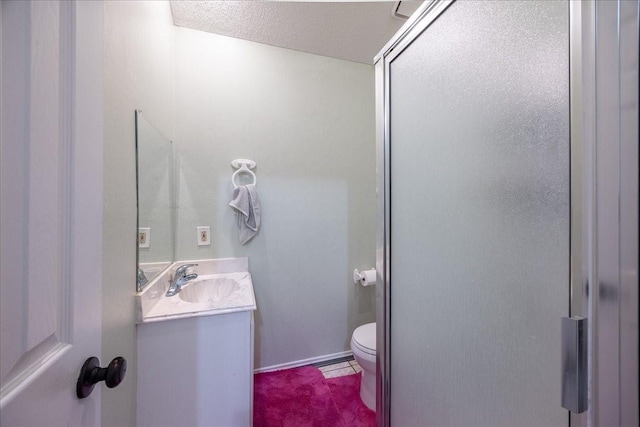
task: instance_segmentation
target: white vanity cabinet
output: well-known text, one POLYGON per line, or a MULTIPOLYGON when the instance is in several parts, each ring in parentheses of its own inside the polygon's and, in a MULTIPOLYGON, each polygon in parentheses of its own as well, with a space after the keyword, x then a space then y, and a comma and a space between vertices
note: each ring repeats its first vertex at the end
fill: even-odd
POLYGON ((253 310, 223 314, 181 318, 138 324, 137 427, 187 426, 236 427, 252 425, 253 383, 253 310))
POLYGON ((243 427, 252 425, 253 391, 253 344, 254 340, 253 311, 257 308, 247 258, 218 259, 175 262, 150 282, 136 297, 138 323, 137 332, 138 371, 137 376, 137 427, 243 427), (170 283, 175 279, 176 270, 189 264, 189 271, 198 275, 181 286, 180 291, 171 297, 166 295, 170 283))

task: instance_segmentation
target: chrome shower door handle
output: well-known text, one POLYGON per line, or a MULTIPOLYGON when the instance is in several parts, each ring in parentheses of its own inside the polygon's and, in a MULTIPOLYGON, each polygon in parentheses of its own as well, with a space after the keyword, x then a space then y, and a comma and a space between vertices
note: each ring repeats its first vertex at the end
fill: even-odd
POLYGON ((587 383, 587 319, 580 317, 562 317, 562 347, 561 351, 562 357, 562 407, 576 414, 586 411, 588 406, 587 383))

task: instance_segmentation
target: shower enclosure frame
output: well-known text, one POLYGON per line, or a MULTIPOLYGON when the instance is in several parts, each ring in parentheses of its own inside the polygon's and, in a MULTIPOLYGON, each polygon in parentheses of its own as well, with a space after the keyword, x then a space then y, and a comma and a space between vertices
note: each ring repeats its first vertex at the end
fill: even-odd
MULTIPOLYGON (((601 425, 638 425, 638 408, 638 156, 638 61, 639 7, 636 2, 601 2, 587 0, 566 2, 569 9, 570 173, 571 204, 570 213, 570 315, 588 318, 588 410, 580 414, 570 413, 569 424, 573 426, 601 425), (603 333, 617 336, 617 348, 612 349, 598 340, 603 333), (613 398, 609 390, 617 390, 613 398)), ((375 57, 377 188, 377 240, 376 263, 378 285, 376 289, 377 347, 377 426, 390 426, 391 373, 390 252, 390 81, 390 64, 456 0, 426 1, 375 57)))

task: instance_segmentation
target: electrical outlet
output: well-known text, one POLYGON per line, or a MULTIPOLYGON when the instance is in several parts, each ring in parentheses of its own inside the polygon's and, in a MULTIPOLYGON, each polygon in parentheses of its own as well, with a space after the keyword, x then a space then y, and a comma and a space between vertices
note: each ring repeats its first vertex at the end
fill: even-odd
POLYGON ((138 247, 141 248, 149 248, 150 246, 150 228, 139 228, 138 239, 138 247))
POLYGON ((208 226, 198 226, 197 229, 197 242, 198 246, 204 246, 209 245, 211 244, 210 237, 210 227, 208 226))

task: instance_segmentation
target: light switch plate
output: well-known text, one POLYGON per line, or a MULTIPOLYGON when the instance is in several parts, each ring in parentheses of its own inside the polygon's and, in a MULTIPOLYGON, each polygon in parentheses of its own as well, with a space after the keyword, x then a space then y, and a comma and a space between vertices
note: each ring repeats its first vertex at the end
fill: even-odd
POLYGON ((146 227, 144 228, 139 228, 138 239, 138 247, 141 248, 149 248, 150 246, 150 228, 146 227))
POLYGON ((206 246, 211 244, 210 235, 210 226, 198 226, 197 229, 197 242, 198 246, 206 246))

